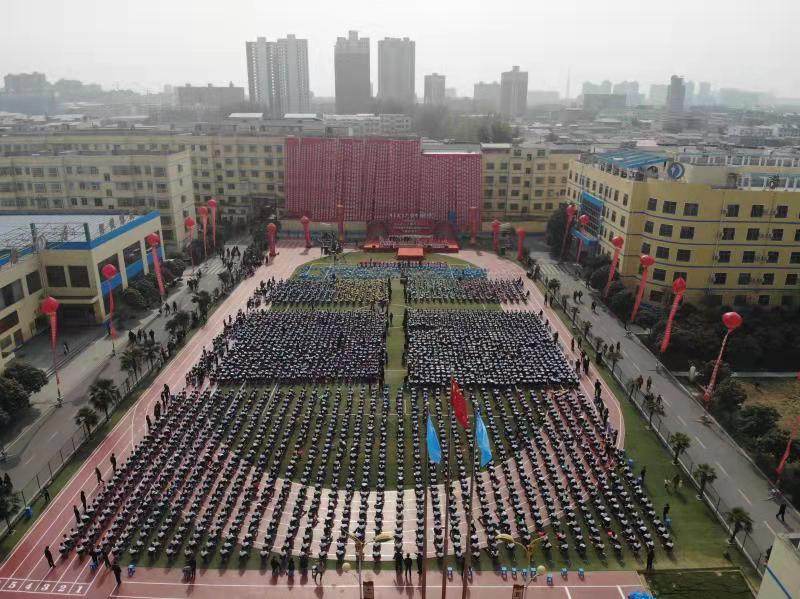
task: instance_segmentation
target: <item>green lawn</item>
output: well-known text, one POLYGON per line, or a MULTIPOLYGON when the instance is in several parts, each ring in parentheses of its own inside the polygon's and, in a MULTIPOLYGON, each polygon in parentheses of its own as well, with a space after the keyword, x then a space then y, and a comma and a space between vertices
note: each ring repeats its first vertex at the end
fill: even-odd
POLYGON ((713 569, 711 570, 686 570, 656 571, 645 575, 648 584, 656 599, 694 599, 700 597, 704 599, 751 599, 753 594, 740 570, 736 569, 713 569))

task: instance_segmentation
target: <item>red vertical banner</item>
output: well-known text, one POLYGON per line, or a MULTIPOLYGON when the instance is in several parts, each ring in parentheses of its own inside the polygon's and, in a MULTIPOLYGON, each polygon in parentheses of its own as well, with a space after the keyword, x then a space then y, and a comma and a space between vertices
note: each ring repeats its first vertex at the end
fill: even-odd
MULTIPOLYGON (((54 372, 56 379, 57 385, 61 385, 57 367, 56 350, 58 326, 57 325, 57 314, 60 304, 55 298, 48 296, 41 301, 40 308, 41 312, 48 316, 50 329, 51 352, 54 372)), ((60 389, 58 393, 60 395, 60 389)))
POLYGON ((165 296, 165 291, 158 252, 158 248, 160 244, 160 239, 158 235, 154 233, 152 233, 146 237, 146 241, 150 248, 152 256, 154 270, 160 294, 162 298, 165 296))
POLYGON ((500 227, 501 223, 496 219, 491 222, 493 238, 493 249, 495 253, 499 253, 499 239, 500 227))
POLYGON ((209 209, 211 213, 212 231, 212 244, 216 250, 216 233, 217 211, 217 201, 212 197, 207 203, 209 209))
POLYGON ((800 425, 800 417, 797 417, 791 431, 786 447, 779 464, 776 469, 777 477, 777 481, 779 481, 786 464, 791 454, 791 449, 794 438, 797 436, 798 429, 798 425, 800 425))
POLYGON ((518 247, 517 256, 517 260, 521 262, 524 257, 524 241, 526 233, 521 227, 517 229, 517 242, 518 247))
POLYGON ((565 230, 563 238, 561 251, 559 256, 563 257, 565 251, 568 243, 568 239, 571 226, 577 212, 577 208, 573 204, 569 204, 566 208, 566 223, 565 230))
POLYGON ((645 287, 646 287, 649 268, 653 265, 655 260, 650 255, 644 254, 640 256, 640 263, 642 267, 641 277, 636 296, 635 301, 629 320, 631 323, 634 321, 639 309, 644 293, 645 287))
POLYGON ((203 239, 204 255, 204 259, 207 258, 207 242, 208 208, 202 205, 197 208, 197 212, 200 214, 203 230, 203 239))
POLYGON ((276 257, 276 236, 277 228, 275 224, 271 222, 267 226, 267 236, 269 252, 269 257, 276 257))
POLYGON ((708 405, 715 387, 716 381, 726 345, 729 335, 742 324, 742 318, 737 312, 728 312, 723 314, 722 319, 727 331, 722 341, 719 354, 717 358, 708 384, 704 393, 704 402, 708 405))
POLYGON ((624 239, 620 236, 616 236, 612 238, 612 245, 614 245, 614 255, 609 270, 609 276, 603 293, 603 297, 607 297, 612 282, 617 268, 621 249, 624 243, 624 239))
POLYGON ((673 281, 673 287, 674 297, 672 305, 666 325, 664 335, 660 349, 660 353, 664 353, 668 347, 671 337, 672 326, 680 303, 686 289, 686 281, 681 277, 679 277, 673 281))
POLYGON ((117 268, 112 264, 107 264, 102 268, 101 272, 108 286, 109 304, 109 333, 111 338, 114 339, 116 335, 115 329, 113 324, 114 304, 114 300, 112 284, 112 280, 118 273, 117 268))

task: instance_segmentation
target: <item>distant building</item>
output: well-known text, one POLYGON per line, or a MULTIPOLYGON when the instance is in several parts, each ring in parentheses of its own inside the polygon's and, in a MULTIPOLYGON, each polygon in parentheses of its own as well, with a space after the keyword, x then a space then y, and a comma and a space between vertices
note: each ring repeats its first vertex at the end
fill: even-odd
POLYGON ((337 114, 355 114, 369 111, 371 107, 370 62, 370 38, 358 38, 358 31, 348 31, 348 38, 338 37, 334 50, 336 109, 337 114))
POLYGON ((457 89, 454 87, 446 87, 445 90, 445 98, 448 99, 454 99, 458 97, 457 89))
POLYGON ((43 94, 47 92, 49 88, 45 73, 34 72, 30 73, 8 74, 4 76, 5 93, 11 95, 26 95, 43 94))
POLYGON ((527 99, 528 73, 520 70, 519 66, 514 65, 511 71, 503 72, 501 76, 500 111, 504 116, 511 117, 516 117, 523 116, 527 108, 527 99))
POLYGON ((597 94, 612 94, 612 85, 611 81, 605 80, 599 84, 595 84, 592 82, 584 82, 582 85, 582 95, 597 94))
POLYGON ((427 105, 443 105, 445 101, 445 76, 435 73, 424 76, 424 103, 427 105))
POLYGON ((719 103, 724 106, 731 108, 744 109, 748 109, 753 108, 759 105, 759 93, 732 88, 721 88, 719 91, 719 103))
POLYGON ((379 77, 378 96, 380 100, 398 102, 404 104, 412 104, 415 100, 415 42, 406 37, 402 38, 386 38, 378 42, 379 77))
POLYGON ((361 137, 375 135, 382 135, 386 136, 407 134, 411 132, 411 117, 404 114, 356 114, 350 115, 324 114, 322 120, 327 130, 338 135, 345 136, 361 137))
POLYGON ((627 96, 624 94, 587 94, 583 96, 583 106, 585 110, 595 112, 606 110, 613 110, 624 109, 627 104, 627 96))
POLYGON ((613 85, 613 94, 618 95, 624 95, 626 98, 626 106, 630 107, 639 106, 642 102, 642 96, 639 92, 639 85, 638 81, 624 81, 613 85))
POLYGON ((650 86, 649 103, 655 106, 662 106, 666 105, 669 87, 668 85, 660 84, 654 84, 650 86))
POLYGON ((696 99, 696 104, 703 106, 712 105, 714 101, 711 90, 711 84, 708 82, 699 82, 699 90, 696 99))
POLYGON ((559 92, 555 91, 539 90, 528 90, 527 95, 527 105, 532 107, 535 106, 559 104, 560 100, 559 92))
POLYGON ((662 127, 665 131, 674 132, 678 132, 682 130, 684 126, 684 114, 686 99, 686 86, 682 77, 673 74, 670 81, 665 109, 663 117, 663 123, 662 127))
POLYGON ((489 83, 479 82, 474 84, 473 95, 474 111, 481 113, 491 113, 498 112, 500 107, 500 84, 496 82, 489 83))
POLYGON ((287 113, 307 113, 310 105, 310 96, 307 40, 297 38, 292 33, 285 37, 271 43, 261 36, 254 42, 246 42, 246 48, 250 101, 267 109, 272 116, 281 117, 287 113))
POLYGON ((185 86, 176 87, 178 104, 181 108, 193 108, 199 106, 211 109, 218 109, 243 103, 245 100, 244 88, 235 86, 231 83, 225 87, 220 87, 209 84, 205 87, 197 86, 193 86, 187 83, 185 86))

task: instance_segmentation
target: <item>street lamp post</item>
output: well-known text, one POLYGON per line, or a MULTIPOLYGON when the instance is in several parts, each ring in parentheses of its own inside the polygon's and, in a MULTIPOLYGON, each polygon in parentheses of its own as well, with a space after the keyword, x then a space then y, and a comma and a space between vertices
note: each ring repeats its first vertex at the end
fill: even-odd
POLYGON ((542 565, 534 570, 531 566, 535 549, 545 538, 543 533, 531 540, 527 545, 510 535, 501 533, 496 535, 496 540, 511 543, 520 547, 525 551, 527 567, 530 571, 530 576, 524 587, 523 598, 526 596, 528 586, 535 580, 537 576, 544 573, 544 568, 542 565))
MULTIPOLYGON (((347 537, 351 539, 354 543, 356 552, 357 576, 359 589, 359 599, 363 599, 362 574, 362 570, 364 555, 364 548, 368 543, 366 539, 362 539, 351 533, 347 533, 347 537)), ((382 543, 393 539, 395 537, 391 531, 378 533, 369 543, 382 543)), ((349 571, 349 564, 345 563, 343 566, 343 571, 349 571)))

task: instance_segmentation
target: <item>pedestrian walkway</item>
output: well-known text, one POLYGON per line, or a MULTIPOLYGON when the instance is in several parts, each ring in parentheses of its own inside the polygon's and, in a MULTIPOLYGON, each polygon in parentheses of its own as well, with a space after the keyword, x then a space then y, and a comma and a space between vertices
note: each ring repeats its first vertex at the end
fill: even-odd
MULTIPOLYGON (((665 414, 662 419, 670 431, 683 431, 693 442, 686 454, 693 464, 707 463, 715 468, 719 478, 712 484, 729 507, 741 507, 749 512, 755 524, 751 539, 763 553, 771 547, 775 534, 800 530, 800 515, 792 508, 787 512, 786 525, 776 519, 778 505, 770 496, 772 485, 741 448, 715 423, 708 425, 704 423, 705 410, 692 396, 691 392, 663 367, 660 362, 635 335, 628 336, 622 323, 599 300, 599 296, 581 280, 572 276, 559 276, 561 292, 571 299, 573 291, 584 291, 584 300, 577 317, 592 323, 591 334, 609 342, 620 342, 623 358, 615 367, 622 380, 629 381, 641 376, 645 379, 652 377, 654 392, 663 396, 665 414), (589 309, 593 297, 597 300, 596 315, 589 309)), ((545 251, 532 251, 531 256, 536 259, 543 272, 566 269, 565 265, 560 265, 545 251)))

